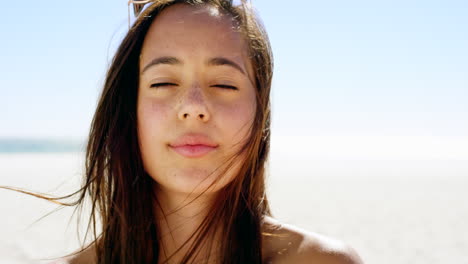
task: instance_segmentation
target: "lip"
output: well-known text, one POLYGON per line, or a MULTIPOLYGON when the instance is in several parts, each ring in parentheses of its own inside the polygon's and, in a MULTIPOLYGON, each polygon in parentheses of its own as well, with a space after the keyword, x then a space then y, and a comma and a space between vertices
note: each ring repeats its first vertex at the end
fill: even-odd
POLYGON ((207 136, 200 134, 190 133, 182 136, 178 138, 174 141, 169 144, 169 147, 179 154, 186 157, 191 158, 195 158, 203 156, 216 149, 219 146, 207 136))
POLYGON ((217 148, 204 145, 185 145, 183 146, 173 147, 171 146, 174 151, 186 157, 193 158, 195 158, 203 156, 217 148))

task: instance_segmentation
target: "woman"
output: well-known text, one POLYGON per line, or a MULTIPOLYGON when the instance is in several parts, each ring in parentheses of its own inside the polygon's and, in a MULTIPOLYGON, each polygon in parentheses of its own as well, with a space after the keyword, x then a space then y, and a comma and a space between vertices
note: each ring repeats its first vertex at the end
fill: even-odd
POLYGON ((81 205, 89 197, 93 209, 90 219, 95 241, 85 249, 60 261, 67 263, 330 263, 361 263, 355 252, 338 241, 282 224, 272 218, 265 192, 265 162, 268 158, 270 135, 270 90, 273 66, 271 50, 267 35, 257 17, 246 2, 234 7, 230 0, 160 0, 156 1, 131 1, 137 14, 141 10, 144 2, 149 2, 138 16, 120 46, 108 71, 103 91, 92 123, 86 154, 86 176, 76 204, 81 205))

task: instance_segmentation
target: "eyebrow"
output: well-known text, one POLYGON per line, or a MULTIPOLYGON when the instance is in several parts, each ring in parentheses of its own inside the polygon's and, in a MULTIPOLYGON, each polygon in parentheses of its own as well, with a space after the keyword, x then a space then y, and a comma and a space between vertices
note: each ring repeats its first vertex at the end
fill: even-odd
MULTIPOLYGON (((175 57, 167 56, 162 56, 164 57, 159 57, 154 59, 146 65, 143 69, 141 73, 142 74, 151 67, 154 66, 163 64, 166 65, 182 65, 183 63, 182 61, 175 57)), ((236 69, 245 75, 245 70, 244 72, 243 68, 233 61, 224 57, 216 57, 209 59, 206 63, 206 65, 213 66, 220 66, 225 65, 230 66, 236 69)))
POLYGON ((214 66, 218 66, 225 65, 230 66, 236 69, 245 75, 245 73, 241 66, 240 66, 236 63, 233 61, 223 57, 216 57, 207 61, 207 65, 214 66))
POLYGON ((170 57, 167 56, 163 57, 159 57, 154 59, 143 68, 142 73, 142 74, 150 67, 162 64, 171 65, 181 65, 182 63, 181 61, 174 57, 170 57))

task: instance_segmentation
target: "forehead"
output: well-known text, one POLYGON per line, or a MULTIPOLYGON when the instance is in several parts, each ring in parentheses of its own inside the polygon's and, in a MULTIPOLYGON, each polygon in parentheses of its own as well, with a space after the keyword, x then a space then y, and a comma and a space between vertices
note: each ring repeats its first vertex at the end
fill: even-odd
POLYGON ((249 64, 247 46, 242 34, 237 30, 236 21, 229 15, 222 13, 215 6, 203 5, 193 6, 185 4, 176 4, 163 10, 155 19, 149 29, 144 40, 140 63, 143 64, 151 60, 156 56, 168 55, 189 58, 199 56, 228 56, 233 59, 238 60, 239 63, 249 64))

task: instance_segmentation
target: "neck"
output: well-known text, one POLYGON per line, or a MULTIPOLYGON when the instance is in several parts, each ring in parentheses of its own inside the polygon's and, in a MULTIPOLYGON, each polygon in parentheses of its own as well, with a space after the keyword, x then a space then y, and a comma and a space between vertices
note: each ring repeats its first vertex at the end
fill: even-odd
MULTIPOLYGON (((160 262, 164 263, 167 258, 174 254, 170 259, 168 263, 179 263, 189 250, 196 237, 197 234, 193 235, 197 230, 207 215, 214 201, 215 194, 204 194, 197 197, 199 194, 176 193, 156 187, 156 193, 157 201, 155 205, 155 214, 159 229, 159 249, 160 247, 159 258, 160 262), (175 253, 179 248, 179 252, 175 253)), ((213 242, 213 245, 216 245, 213 236, 209 236, 210 241, 203 241, 198 257, 204 260, 210 253, 211 249, 209 245, 213 242)))

